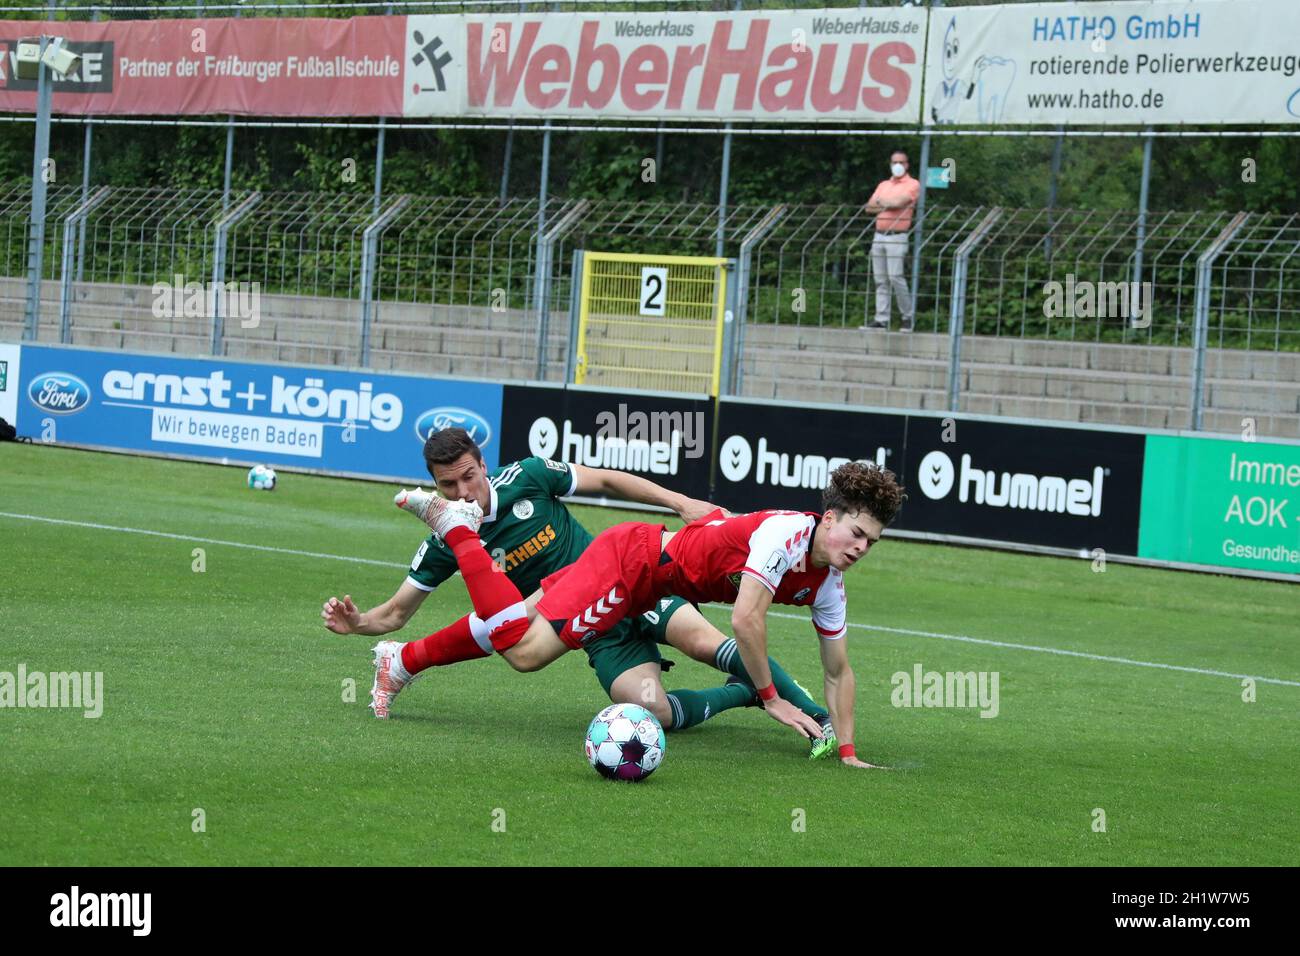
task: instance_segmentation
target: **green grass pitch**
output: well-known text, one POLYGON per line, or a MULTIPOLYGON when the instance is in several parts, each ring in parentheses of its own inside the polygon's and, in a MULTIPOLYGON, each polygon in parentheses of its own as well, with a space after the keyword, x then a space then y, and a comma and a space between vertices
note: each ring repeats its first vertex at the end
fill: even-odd
MULTIPOLYGON (((588 720, 607 703, 581 653, 524 676, 496 658, 434 670, 402 694, 386 724, 367 711, 372 638, 335 636, 320 626, 321 601, 347 592, 368 608, 395 591, 422 536, 416 521, 392 507, 386 485, 282 473, 275 493, 247 491, 242 469, 10 444, 0 450, 0 671, 102 671, 105 702, 98 720, 69 709, 0 709, 0 860, 9 865, 870 864, 1252 865, 1294 863, 1300 719, 1300 593, 1295 586, 1116 565, 1096 574, 1091 563, 885 540, 848 578, 851 659, 858 677, 858 753, 897 769, 871 772, 806 759, 806 744, 755 709, 736 710, 668 739, 664 765, 641 786, 603 781, 584 762, 581 743, 588 720), (892 707, 891 674, 924 670, 999 672, 999 716, 985 720, 973 709, 892 707), (948 639, 951 635, 1176 666, 1169 669, 948 639), (1241 679, 1186 669, 1263 677, 1249 703, 1241 679), (194 571, 194 548, 204 548, 205 571, 194 571)), ((803 613, 771 619, 770 652, 821 699, 817 643, 803 613)), ((433 595, 399 638, 416 639, 465 612, 469 603, 458 578, 433 595)), ((722 675, 670 653, 680 664, 665 679, 669 687, 714 685, 722 675)), ((593 531, 630 515, 578 507, 593 531)), ((725 630, 726 610, 705 611, 725 630)))

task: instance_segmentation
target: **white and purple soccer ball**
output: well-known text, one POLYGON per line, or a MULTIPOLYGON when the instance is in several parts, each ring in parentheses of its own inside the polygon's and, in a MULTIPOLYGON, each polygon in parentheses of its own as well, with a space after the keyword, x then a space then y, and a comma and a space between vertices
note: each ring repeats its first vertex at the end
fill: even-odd
POLYGON ((664 731, 659 721, 650 711, 636 704, 618 703, 605 708, 590 723, 585 740, 585 753, 590 764, 605 778, 636 782, 645 779, 658 767, 663 758, 666 744, 664 731))

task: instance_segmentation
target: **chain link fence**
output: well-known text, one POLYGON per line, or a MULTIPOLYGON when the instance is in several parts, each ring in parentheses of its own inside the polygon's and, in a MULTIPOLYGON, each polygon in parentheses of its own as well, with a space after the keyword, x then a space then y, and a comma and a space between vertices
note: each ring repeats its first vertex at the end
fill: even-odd
POLYGON ((905 275, 915 297, 915 332, 870 330, 878 293, 871 263, 875 220, 856 205, 735 205, 721 222, 716 204, 569 199, 496 199, 401 195, 375 199, 359 193, 242 192, 144 187, 50 188, 40 322, 33 331, 24 320, 29 190, 16 184, 0 191, 0 336, 81 345, 518 380, 561 380, 568 365, 576 251, 712 256, 719 249, 734 260, 730 376, 723 389, 738 393, 898 408, 927 409, 1300 437, 1300 217, 1268 214, 988 208, 934 205, 914 224, 905 275))

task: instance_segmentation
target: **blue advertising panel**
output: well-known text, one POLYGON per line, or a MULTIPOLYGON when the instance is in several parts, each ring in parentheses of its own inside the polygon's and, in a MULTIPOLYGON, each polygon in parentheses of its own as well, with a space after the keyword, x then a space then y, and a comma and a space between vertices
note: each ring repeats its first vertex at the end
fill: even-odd
POLYGON ((489 468, 497 464, 502 398, 500 384, 310 367, 255 364, 221 359, 198 359, 24 345, 17 401, 19 432, 39 440, 235 462, 387 478, 426 477, 421 452, 428 431, 456 424, 467 429, 480 445, 489 468))

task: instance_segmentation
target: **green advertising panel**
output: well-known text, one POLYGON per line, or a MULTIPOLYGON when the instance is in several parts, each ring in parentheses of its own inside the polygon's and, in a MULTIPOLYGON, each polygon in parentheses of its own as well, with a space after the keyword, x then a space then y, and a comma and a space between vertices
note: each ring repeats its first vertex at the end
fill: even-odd
POLYGON ((1146 442, 1138 552, 1139 557, 1300 575, 1300 446, 1239 441, 1148 435, 1146 442))

